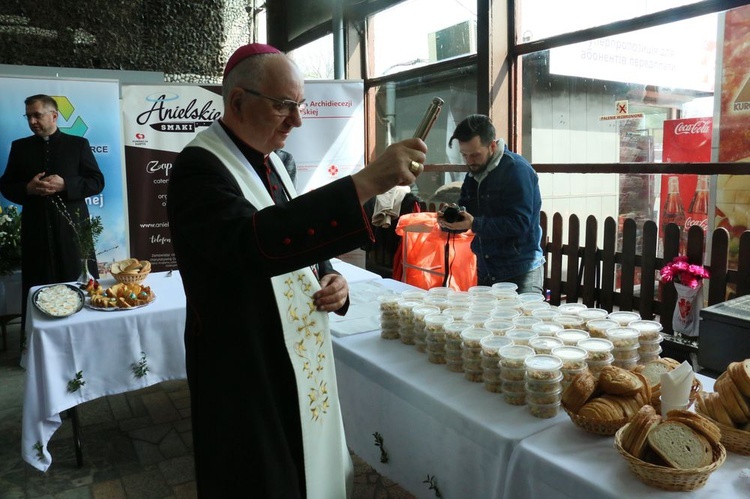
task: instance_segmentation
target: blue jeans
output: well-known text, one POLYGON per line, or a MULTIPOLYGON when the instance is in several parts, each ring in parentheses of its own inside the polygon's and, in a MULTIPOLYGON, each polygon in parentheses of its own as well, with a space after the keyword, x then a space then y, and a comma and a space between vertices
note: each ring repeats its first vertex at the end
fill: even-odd
POLYGON ((513 282, 518 286, 517 293, 537 293, 544 294, 543 283, 543 265, 526 273, 500 280, 488 279, 478 279, 478 285, 489 286, 497 282, 513 282))

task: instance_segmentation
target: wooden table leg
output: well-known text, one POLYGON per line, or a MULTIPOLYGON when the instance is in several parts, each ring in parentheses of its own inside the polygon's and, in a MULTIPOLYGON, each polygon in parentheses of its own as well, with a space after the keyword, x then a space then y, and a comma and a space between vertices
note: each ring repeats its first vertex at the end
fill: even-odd
POLYGON ((67 411, 72 423, 74 444, 76 456, 77 467, 81 468, 83 464, 82 447, 80 436, 80 427, 78 415, 77 410, 77 405, 67 410, 67 411))

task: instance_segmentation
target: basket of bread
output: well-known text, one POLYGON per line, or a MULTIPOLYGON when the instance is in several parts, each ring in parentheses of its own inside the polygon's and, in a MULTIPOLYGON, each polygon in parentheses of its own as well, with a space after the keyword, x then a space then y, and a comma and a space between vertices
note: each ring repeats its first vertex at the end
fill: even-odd
POLYGON ((721 443, 731 452, 744 455, 750 455, 750 358, 740 362, 731 362, 726 370, 717 378, 714 384, 714 392, 702 393, 696 403, 696 412, 712 420, 721 430, 721 443))
POLYGON ((649 403, 651 396, 650 387, 643 375, 611 365, 603 368, 598 379, 588 370, 576 375, 562 394, 561 404, 575 425, 590 433, 612 436, 634 416, 641 407, 649 403))
POLYGON ((131 258, 112 263, 110 268, 110 272, 117 283, 124 283, 128 284, 141 283, 145 280, 151 270, 151 263, 147 260, 139 260, 134 258, 131 258))
MULTIPOLYGON (((651 396, 650 405, 653 406, 657 413, 661 413, 661 375, 671 371, 680 366, 680 362, 672 358, 664 357, 650 361, 645 364, 636 366, 633 371, 643 374, 648 382, 651 389, 651 396)), ((692 386, 689 395, 689 403, 688 407, 694 403, 702 389, 702 383, 695 377, 693 377, 692 386)))
POLYGON ((726 458, 726 448, 720 443, 721 434, 719 428, 705 417, 687 410, 673 410, 668 412, 666 420, 662 418, 651 405, 644 405, 628 423, 615 434, 614 446, 627 461, 630 469, 641 481, 650 486, 672 491, 691 491, 704 486, 711 473, 722 465, 726 458))

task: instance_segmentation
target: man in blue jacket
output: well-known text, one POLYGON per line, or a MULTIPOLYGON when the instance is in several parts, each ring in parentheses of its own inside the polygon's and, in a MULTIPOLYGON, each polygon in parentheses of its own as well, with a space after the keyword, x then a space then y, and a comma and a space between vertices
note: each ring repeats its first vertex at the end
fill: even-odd
POLYGON ((456 220, 451 216, 445 217, 445 210, 438 214, 439 224, 445 229, 459 231, 471 229, 475 235, 470 246, 477 259, 478 285, 491 285, 498 282, 514 282, 518 287, 518 293, 533 292, 543 293, 543 265, 545 261, 542 253, 540 220, 541 200, 537 174, 525 158, 509 150, 502 139, 496 139, 495 128, 487 116, 474 113, 458 124, 448 144, 451 148, 454 140, 458 141, 460 152, 469 170, 462 185, 459 201, 460 207, 465 207, 456 220))

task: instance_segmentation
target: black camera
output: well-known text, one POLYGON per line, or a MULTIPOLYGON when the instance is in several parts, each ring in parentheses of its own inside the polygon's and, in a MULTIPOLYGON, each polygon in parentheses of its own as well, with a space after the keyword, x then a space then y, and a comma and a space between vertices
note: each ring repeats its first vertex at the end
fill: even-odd
POLYGON ((453 223, 463 219, 463 214, 462 214, 465 210, 465 208, 454 205, 448 205, 443 211, 443 217, 445 221, 449 223, 453 223))

